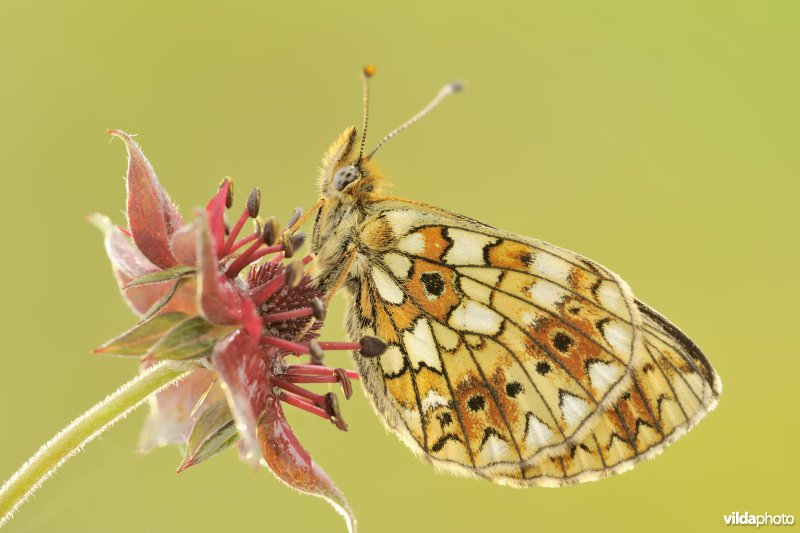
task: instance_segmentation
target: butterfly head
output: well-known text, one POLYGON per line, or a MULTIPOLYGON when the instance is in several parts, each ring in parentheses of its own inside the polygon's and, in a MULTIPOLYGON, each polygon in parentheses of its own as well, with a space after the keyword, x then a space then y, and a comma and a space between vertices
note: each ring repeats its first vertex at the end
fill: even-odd
POLYGON ((362 70, 364 114, 362 132, 360 142, 356 143, 357 136, 355 127, 347 128, 331 146, 323 158, 320 176, 320 186, 322 196, 329 199, 360 198, 375 193, 380 180, 380 174, 371 161, 378 149, 390 139, 426 115, 446 97, 463 89, 465 84, 457 81, 447 84, 438 92, 434 99, 409 119, 384 137, 368 154, 364 154, 368 121, 369 99, 369 80, 376 71, 374 66, 367 66, 362 70))
POLYGON ((354 127, 350 127, 344 131, 330 147, 323 158, 320 173, 320 192, 323 197, 330 199, 359 199, 376 192, 381 179, 381 175, 374 163, 366 159, 359 152, 356 142, 357 135, 354 127))

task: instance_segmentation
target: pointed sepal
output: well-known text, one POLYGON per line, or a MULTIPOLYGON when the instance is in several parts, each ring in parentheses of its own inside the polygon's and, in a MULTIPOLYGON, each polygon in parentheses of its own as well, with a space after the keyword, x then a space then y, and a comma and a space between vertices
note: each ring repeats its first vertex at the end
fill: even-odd
POLYGON ((258 434, 264 461, 273 474, 290 487, 302 493, 320 497, 328 501, 345 520, 349 531, 354 532, 356 528, 355 517, 345 497, 323 469, 316 464, 309 454, 302 446, 286 420, 280 401, 275 395, 270 394, 266 406, 266 410, 259 423, 258 434))
POLYGON ((269 388, 267 376, 268 371, 257 346, 245 332, 240 330, 232 333, 217 343, 211 356, 212 365, 219 375, 241 438, 245 458, 254 466, 259 464, 260 448, 256 434, 258 420, 263 413, 269 388))
POLYGON ((139 250, 153 263, 162 268, 169 268, 178 264, 171 252, 169 244, 172 233, 182 225, 182 219, 177 209, 161 185, 151 165, 139 147, 128 134, 117 130, 108 130, 111 135, 118 137, 124 141, 128 152, 128 167, 126 179, 127 195, 127 214, 131 234, 139 250))
POLYGON ((221 399, 208 406, 198 418, 189 437, 183 459, 176 472, 180 472, 205 460, 228 448, 238 440, 238 435, 234 419, 226 400, 221 399))
POLYGON ((93 353, 114 355, 135 356, 139 357, 143 356, 174 327, 186 319, 186 315, 178 312, 171 312, 158 315, 137 325, 119 336, 108 341, 93 351, 93 353))

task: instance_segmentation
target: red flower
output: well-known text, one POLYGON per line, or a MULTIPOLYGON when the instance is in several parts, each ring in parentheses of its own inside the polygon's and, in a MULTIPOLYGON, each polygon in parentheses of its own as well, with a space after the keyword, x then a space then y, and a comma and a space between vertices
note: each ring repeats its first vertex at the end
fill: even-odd
POLYGON ((324 316, 324 306, 303 268, 313 259, 309 256, 286 264, 303 242, 304 234, 281 233, 274 219, 259 222, 260 192, 256 188, 248 197, 245 209, 229 231, 223 215, 233 202, 232 180, 226 178, 205 209, 196 210, 192 221, 186 224, 157 179, 150 164, 134 141, 125 132, 109 131, 124 141, 128 149, 127 196, 128 229, 113 226, 108 218, 93 214, 92 221, 105 232, 105 246, 124 299, 142 319, 134 328, 96 349, 97 353, 139 356, 145 366, 164 359, 197 361, 197 367, 179 384, 154 395, 140 446, 143 451, 169 444, 185 444, 186 452, 178 472, 196 464, 237 442, 241 456, 255 465, 263 463, 278 477, 299 491, 327 498, 345 517, 351 530, 355 522, 344 496, 300 444, 284 416, 283 404, 289 404, 331 421, 338 429, 347 430, 334 394, 319 395, 301 386, 313 383, 339 383, 348 399, 352 391, 350 379, 359 378, 356 372, 322 366, 323 350, 360 350, 365 355, 379 355, 387 346, 376 338, 366 338, 360 343, 315 341, 324 316), (255 219, 256 231, 239 238, 248 219, 255 219), (308 364, 290 364, 288 359, 301 355, 311 355, 308 364))

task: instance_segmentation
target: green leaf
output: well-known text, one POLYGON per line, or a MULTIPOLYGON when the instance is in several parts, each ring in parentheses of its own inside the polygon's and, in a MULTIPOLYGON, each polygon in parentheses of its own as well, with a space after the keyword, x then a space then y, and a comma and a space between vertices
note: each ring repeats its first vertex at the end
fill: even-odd
POLYGON ((121 335, 105 343, 93 351, 96 353, 131 356, 143 356, 170 330, 186 319, 186 315, 179 312, 172 312, 163 314, 140 323, 121 335))
POLYGON ((235 328, 215 325, 198 316, 194 316, 183 321, 171 330, 156 344, 149 350, 148 355, 156 359, 167 359, 180 360, 197 358, 210 355, 214 346, 219 339, 235 328))
POLYGON ((174 279, 188 276, 193 274, 197 271, 194 267, 186 266, 179 266, 151 273, 137 278, 126 285, 125 288, 128 288, 148 284, 158 283, 174 279))
POLYGON ((193 428, 189 438, 182 462, 177 471, 180 472, 213 456, 235 443, 238 438, 238 434, 232 414, 226 400, 219 400, 210 406, 200 415, 193 428))

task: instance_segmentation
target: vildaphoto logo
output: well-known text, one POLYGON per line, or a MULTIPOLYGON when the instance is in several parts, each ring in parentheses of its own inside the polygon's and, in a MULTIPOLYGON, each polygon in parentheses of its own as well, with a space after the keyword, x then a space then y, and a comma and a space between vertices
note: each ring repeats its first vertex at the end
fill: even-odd
POLYGON ((771 515, 767 513, 759 514, 752 514, 748 512, 741 513, 739 512, 734 512, 723 516, 725 525, 743 525, 759 527, 769 525, 793 525, 795 521, 794 516, 789 514, 771 515))

